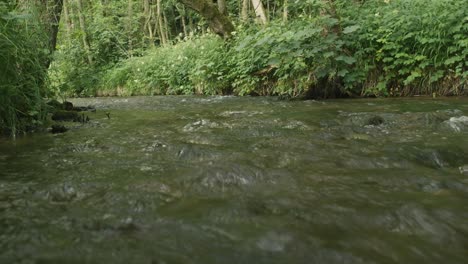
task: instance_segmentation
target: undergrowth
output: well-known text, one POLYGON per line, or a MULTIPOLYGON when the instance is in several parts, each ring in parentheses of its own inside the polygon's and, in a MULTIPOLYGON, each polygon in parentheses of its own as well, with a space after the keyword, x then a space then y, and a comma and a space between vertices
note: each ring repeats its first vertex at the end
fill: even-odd
POLYGON ((70 95, 139 95, 194 94, 280 95, 288 97, 384 96, 404 96, 420 94, 457 95, 467 94, 468 64, 468 5, 458 0, 372 0, 351 4, 347 1, 334 1, 335 6, 317 5, 315 13, 288 22, 274 21, 265 27, 260 26, 238 27, 233 39, 227 43, 212 35, 196 37, 170 45, 151 49, 138 56, 103 66, 78 65, 69 59, 65 61, 67 51, 62 52, 62 59, 56 62, 57 80, 67 80, 58 84, 61 91, 66 91, 70 95))

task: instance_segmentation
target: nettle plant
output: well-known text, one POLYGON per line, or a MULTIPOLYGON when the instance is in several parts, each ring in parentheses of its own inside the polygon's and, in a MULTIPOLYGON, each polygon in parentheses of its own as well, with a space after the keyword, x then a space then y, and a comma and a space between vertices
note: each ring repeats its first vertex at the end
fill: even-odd
POLYGON ((401 1, 389 1, 384 5, 379 1, 370 1, 360 8, 343 9, 343 17, 346 17, 346 23, 353 23, 360 28, 356 34, 346 41, 352 49, 356 51, 357 59, 361 69, 368 69, 361 75, 366 77, 362 85, 364 94, 387 95, 402 95, 422 93, 426 94, 434 92, 442 94, 461 94, 467 81, 467 69, 468 41, 466 37, 468 33, 468 6, 461 1, 445 0, 440 1, 436 0, 428 1, 415 0, 411 1, 399 0, 401 1), (360 16, 354 15, 360 11, 360 16))
POLYGON ((340 38, 339 34, 350 34, 358 28, 354 26, 346 28, 341 32, 335 32, 339 20, 326 16, 316 18, 292 21, 286 25, 278 23, 241 38, 235 49, 237 53, 235 57, 235 69, 232 73, 237 76, 235 84, 237 91, 241 94, 247 94, 256 91, 262 94, 270 94, 287 95, 293 97, 302 95, 319 84, 323 80, 328 83, 341 82, 344 77, 350 84, 355 79, 351 78, 354 73, 347 69, 356 63, 356 59, 346 48, 345 42, 340 38))

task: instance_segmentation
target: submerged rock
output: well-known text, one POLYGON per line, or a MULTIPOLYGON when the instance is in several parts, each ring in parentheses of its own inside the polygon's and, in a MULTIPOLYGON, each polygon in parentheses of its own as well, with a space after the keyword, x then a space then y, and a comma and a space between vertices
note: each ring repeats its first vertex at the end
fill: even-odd
POLYGON ((74 111, 65 111, 61 110, 54 113, 51 118, 55 121, 64 121, 73 122, 88 123, 90 120, 89 116, 85 115, 84 113, 80 114, 78 112, 74 111))
POLYGON ((280 252, 284 251, 287 247, 287 246, 293 239, 292 235, 287 234, 283 234, 275 232, 269 232, 258 240, 257 243, 258 248, 259 248, 265 251, 276 252, 280 252))
POLYGON ((54 109, 59 110, 61 110, 72 111, 74 108, 73 104, 71 102, 65 101, 62 103, 54 99, 49 101, 46 104, 54 109))
POLYGON ((74 106, 72 109, 72 110, 77 112, 86 111, 88 110, 88 107, 78 106, 74 106))
POLYGON ((378 115, 372 112, 349 113, 345 112, 341 112, 339 117, 343 117, 347 120, 340 121, 339 119, 337 125, 343 125, 350 126, 358 128, 360 127, 377 126, 383 125, 384 123, 389 124, 397 118, 397 115, 390 113, 382 113, 378 115))
POLYGON ((78 117, 73 120, 73 122, 88 123, 90 120, 89 116, 88 116, 84 114, 80 114, 82 115, 78 115, 78 117))
POLYGON ((57 100, 53 99, 46 103, 49 106, 55 109, 59 109, 62 110, 63 108, 63 107, 62 103, 58 102, 57 100))
POLYGON ((79 112, 86 111, 96 112, 96 108, 93 106, 90 105, 86 106, 75 106, 72 108, 72 112, 73 111, 79 112))
POLYGON ((201 120, 188 124, 183 127, 183 131, 186 132, 190 132, 199 130, 203 128, 216 128, 220 126, 218 123, 205 119, 201 119, 201 120))
POLYGON ((51 189, 47 194, 47 198, 52 202, 59 203, 67 202, 71 202, 72 201, 78 197, 78 193, 75 189, 75 188, 69 185, 65 184, 51 189))
POLYGON ((67 129, 66 127, 62 125, 61 125, 56 124, 52 125, 50 132, 54 134, 60 133, 64 133, 64 132, 68 131, 68 127, 67 129))
POLYGON ((72 111, 74 107, 72 103, 67 101, 64 101, 63 104, 63 109, 67 111, 72 111))
POLYGON ((460 167, 459 166, 459 170, 462 175, 468 176, 468 165, 465 165, 460 167))
POLYGON ((468 128, 468 117, 466 116, 462 116, 458 117, 452 117, 448 120, 444 122, 446 125, 454 131, 456 132, 460 132, 465 129, 468 128))
POLYGON ((374 116, 370 117, 367 121, 367 125, 371 125, 378 126, 384 123, 384 121, 383 117, 379 116, 374 116))
POLYGON ((124 219, 116 226, 117 231, 118 230, 123 231, 135 231, 140 229, 137 225, 132 217, 128 217, 124 219))
POLYGON ((65 111, 61 110, 56 112, 52 115, 52 120, 57 121, 73 121, 78 119, 79 117, 78 113, 74 111, 65 111))

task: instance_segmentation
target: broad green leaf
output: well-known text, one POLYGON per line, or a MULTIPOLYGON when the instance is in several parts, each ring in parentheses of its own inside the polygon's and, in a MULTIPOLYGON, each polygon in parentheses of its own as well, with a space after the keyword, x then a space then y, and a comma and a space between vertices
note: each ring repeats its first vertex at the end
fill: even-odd
POLYGON ((350 72, 346 69, 342 69, 344 70, 340 70, 337 74, 338 76, 343 77, 348 73, 350 72))
POLYGON ((345 28, 344 27, 343 33, 345 34, 349 34, 354 32, 360 28, 360 26, 358 25, 352 25, 354 26, 349 26, 345 28))
POLYGON ((342 61, 349 65, 350 65, 356 62, 356 59, 352 57, 348 56, 344 56, 343 55, 336 57, 335 60, 340 61, 342 61))

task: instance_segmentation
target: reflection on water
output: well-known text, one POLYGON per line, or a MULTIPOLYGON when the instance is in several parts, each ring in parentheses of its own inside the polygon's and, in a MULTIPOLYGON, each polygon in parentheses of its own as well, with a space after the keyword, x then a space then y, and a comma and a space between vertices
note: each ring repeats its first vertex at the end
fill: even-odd
POLYGON ((136 97, 132 98, 109 98, 75 99, 75 105, 95 105, 98 111, 90 114, 91 123, 76 125, 66 134, 35 134, 12 141, 0 140, 0 263, 303 263, 464 263, 468 257, 468 179, 464 169, 468 164, 468 99, 368 100, 282 102, 269 98, 205 97, 136 97), (111 112, 111 120, 104 114, 111 112))

